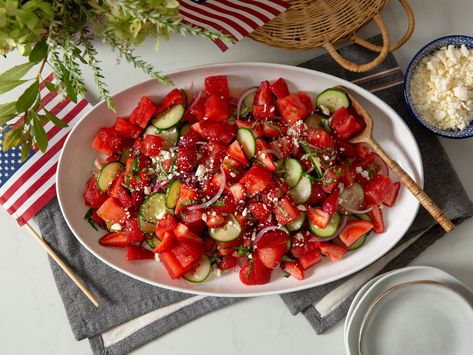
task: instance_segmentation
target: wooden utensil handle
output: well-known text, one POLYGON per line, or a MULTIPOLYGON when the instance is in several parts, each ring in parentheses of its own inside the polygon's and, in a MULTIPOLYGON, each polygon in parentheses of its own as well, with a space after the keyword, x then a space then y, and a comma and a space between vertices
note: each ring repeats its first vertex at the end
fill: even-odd
POLYGON ((411 193, 415 196, 422 205, 443 228, 447 233, 454 229, 454 225, 439 207, 417 184, 402 168, 399 164, 390 158, 378 143, 374 139, 370 139, 370 144, 373 150, 385 161, 388 166, 397 176, 402 184, 408 188, 411 193))

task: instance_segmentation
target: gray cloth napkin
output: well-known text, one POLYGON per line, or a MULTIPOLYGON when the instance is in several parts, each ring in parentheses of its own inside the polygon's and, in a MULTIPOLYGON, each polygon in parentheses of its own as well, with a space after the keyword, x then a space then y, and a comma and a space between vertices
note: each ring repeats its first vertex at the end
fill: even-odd
MULTIPOLYGON (((202 315, 238 301, 238 299, 194 296, 154 287, 121 274, 98 260, 79 243, 69 230, 62 216, 56 198, 38 214, 36 219, 45 240, 70 266, 100 301, 100 308, 95 308, 52 260, 51 268, 73 332, 77 340, 88 338, 94 354, 124 354, 202 315)), ((342 70, 327 54, 300 65, 304 67, 326 72, 354 82, 371 91, 393 107, 406 121, 416 137, 423 157, 425 176, 425 189, 456 224, 473 215, 473 207, 437 138, 416 125, 407 113, 402 96, 402 73, 393 56, 389 56, 381 66, 368 73, 356 74, 342 70)), ((354 275, 330 284, 281 296, 284 302, 293 314, 302 312, 317 333, 323 333, 343 318, 356 291, 368 280, 376 274, 406 265, 445 233, 422 208, 411 228, 395 249, 370 266, 354 275), (428 230, 424 236, 418 234, 428 230)), ((373 58, 373 54, 353 44, 341 50, 344 56, 355 61, 364 62, 373 58)))

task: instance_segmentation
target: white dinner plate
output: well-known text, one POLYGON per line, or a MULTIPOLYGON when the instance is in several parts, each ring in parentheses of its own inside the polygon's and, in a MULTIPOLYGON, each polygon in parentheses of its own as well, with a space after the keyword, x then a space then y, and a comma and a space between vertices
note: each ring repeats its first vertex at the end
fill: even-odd
MULTIPOLYGON (((104 247, 98 244, 98 239, 104 234, 93 230, 84 218, 87 209, 83 202, 82 195, 87 180, 94 168, 94 161, 98 155, 91 147, 91 142, 100 127, 113 125, 116 116, 128 116, 136 105, 142 95, 146 95, 157 101, 172 89, 151 79, 122 91, 114 96, 117 110, 116 114, 108 110, 104 102, 99 103, 73 128, 66 141, 60 157, 57 175, 57 190, 59 202, 64 216, 73 233, 90 252, 112 267, 132 277, 154 285, 188 293, 219 296, 255 296, 291 292, 327 283, 347 276, 369 265, 390 250, 406 232, 416 215, 419 205, 417 201, 405 188, 401 188, 395 207, 383 210, 386 228, 386 232, 380 236, 372 235, 364 246, 358 250, 348 253, 341 261, 331 262, 325 260, 315 267, 306 271, 306 278, 301 281, 290 278, 284 278, 280 270, 274 271, 270 284, 249 287, 242 284, 236 273, 223 274, 221 278, 213 276, 202 284, 191 284, 183 280, 171 280, 161 263, 153 261, 127 261, 124 249, 104 247)), ((235 93, 241 93, 242 89, 256 86, 263 80, 274 80, 280 77, 286 79, 291 91, 299 90, 307 92, 313 97, 324 89, 341 84, 348 88, 374 117, 374 136, 392 158, 396 161, 422 186, 423 182, 423 171, 420 153, 414 137, 406 125, 396 112, 380 99, 354 84, 327 74, 296 67, 263 63, 232 63, 198 67, 174 72, 167 74, 176 87, 187 89, 191 88, 195 93, 203 87, 204 78, 211 75, 228 75, 230 88, 235 93)))
POLYGON ((363 294, 352 303, 345 324, 345 334, 344 338, 347 354, 352 355, 358 355, 358 341, 362 324, 365 320, 361 345, 362 355, 375 355, 379 354, 388 355, 472 355, 473 348, 473 292, 460 281, 447 273, 431 267, 408 267, 382 275, 372 282, 362 290, 363 294), (430 280, 442 284, 413 284, 399 288, 389 293, 376 304, 370 313, 366 315, 372 303, 385 291, 402 284, 420 280, 430 280))

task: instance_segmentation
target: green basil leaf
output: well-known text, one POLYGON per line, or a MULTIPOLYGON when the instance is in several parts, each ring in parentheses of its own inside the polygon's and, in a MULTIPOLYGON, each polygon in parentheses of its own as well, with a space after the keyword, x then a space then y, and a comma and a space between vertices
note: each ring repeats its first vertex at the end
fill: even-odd
POLYGON ((30 111, 30 115, 31 114, 33 118, 32 123, 33 121, 33 131, 36 142, 40 150, 44 153, 46 150, 48 146, 48 138, 46 133, 44 129, 36 112, 32 111, 30 111))
POLYGON ((41 42, 37 42, 30 54, 29 57, 30 62, 38 63, 46 57, 48 53, 48 46, 46 42, 44 41, 39 41, 41 42))
POLYGON ((54 92, 58 90, 58 85, 51 83, 53 82, 46 81, 44 82, 46 87, 50 92, 54 92))
POLYGON ((28 62, 14 67, 8 70, 1 74, 0 75, 0 82, 7 81, 18 80, 22 78, 35 64, 35 63, 28 62))
POLYGON ((37 80, 25 90, 16 103, 16 107, 18 112, 24 112, 34 104, 37 97, 39 93, 39 81, 37 80))
POLYGON ((46 114, 46 118, 50 121, 57 126, 61 128, 65 128, 68 127, 68 124, 47 110, 43 108, 43 109, 46 114))
POLYGON ((3 80, 5 81, 0 81, 0 94, 6 93, 7 92, 22 84, 26 82, 26 80, 3 80))

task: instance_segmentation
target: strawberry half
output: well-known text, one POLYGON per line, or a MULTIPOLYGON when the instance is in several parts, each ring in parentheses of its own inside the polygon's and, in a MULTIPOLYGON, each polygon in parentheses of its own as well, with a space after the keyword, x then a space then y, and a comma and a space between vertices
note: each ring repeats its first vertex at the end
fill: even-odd
POLYGON ((99 244, 103 246, 112 247, 119 247, 123 248, 128 246, 128 236, 126 232, 111 232, 113 233, 109 233, 103 237, 99 240, 99 244))

